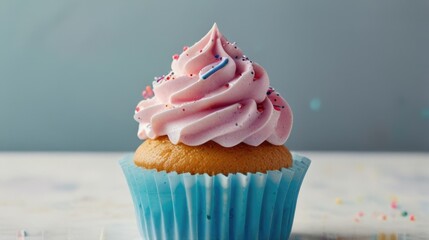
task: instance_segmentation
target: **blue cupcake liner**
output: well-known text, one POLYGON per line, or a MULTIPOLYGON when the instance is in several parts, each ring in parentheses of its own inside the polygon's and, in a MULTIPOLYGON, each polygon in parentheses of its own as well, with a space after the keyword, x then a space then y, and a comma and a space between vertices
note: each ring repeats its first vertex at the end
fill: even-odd
POLYGON ((123 158, 120 163, 128 183, 133 200, 137 218, 138 227, 142 238, 147 239, 287 239, 291 231, 298 194, 303 179, 311 161, 306 158, 293 153, 293 167, 263 173, 231 174, 226 175, 220 174, 215 175, 182 173, 149 170, 135 166, 133 160, 133 155, 131 154, 123 158))

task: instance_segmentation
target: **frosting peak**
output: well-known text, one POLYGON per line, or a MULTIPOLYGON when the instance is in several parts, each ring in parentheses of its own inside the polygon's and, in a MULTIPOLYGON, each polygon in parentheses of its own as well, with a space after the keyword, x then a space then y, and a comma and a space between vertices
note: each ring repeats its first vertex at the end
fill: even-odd
POLYGON ((292 113, 288 104, 273 88, 269 87, 269 79, 267 74, 261 66, 249 60, 238 47, 235 43, 230 43, 220 32, 215 23, 211 30, 199 41, 191 47, 185 47, 180 55, 173 55, 173 60, 171 65, 172 71, 166 75, 158 78, 153 83, 153 97, 143 100, 138 104, 134 117, 139 123, 138 138, 144 139, 167 135, 172 143, 176 144, 180 142, 192 146, 200 145, 211 140, 216 142, 225 147, 231 147, 243 142, 250 145, 255 146, 267 141, 275 145, 283 145, 290 133, 292 124, 292 113))

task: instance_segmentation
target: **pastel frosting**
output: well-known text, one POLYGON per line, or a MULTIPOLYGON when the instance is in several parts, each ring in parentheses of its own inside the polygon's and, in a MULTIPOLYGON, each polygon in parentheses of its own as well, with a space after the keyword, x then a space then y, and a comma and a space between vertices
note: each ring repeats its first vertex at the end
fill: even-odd
POLYGON ((195 146, 203 144, 209 141, 213 141, 225 147, 231 147, 241 143, 245 143, 252 146, 257 146, 266 141, 275 145, 281 145, 285 143, 291 131, 292 123, 292 113, 288 103, 269 85, 269 78, 263 67, 249 60, 235 44, 227 41, 215 24, 211 30, 199 41, 190 47, 184 47, 184 51, 179 55, 173 55, 172 70, 169 74, 158 78, 153 82, 153 94, 137 105, 134 117, 139 124, 138 135, 140 139, 154 139, 160 136, 167 136, 172 143, 176 144, 180 142, 190 146, 195 146))

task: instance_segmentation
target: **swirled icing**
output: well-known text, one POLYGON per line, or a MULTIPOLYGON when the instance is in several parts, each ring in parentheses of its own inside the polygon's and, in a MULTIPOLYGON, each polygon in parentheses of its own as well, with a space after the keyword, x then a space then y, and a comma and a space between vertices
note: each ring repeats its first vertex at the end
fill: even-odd
POLYGON ((249 60, 235 44, 229 42, 220 32, 215 24, 205 36, 191 47, 185 47, 183 52, 179 55, 174 55, 171 67, 171 72, 153 82, 153 97, 141 101, 137 106, 134 118, 139 124, 138 135, 140 139, 154 138, 167 135, 172 143, 176 144, 180 142, 187 145, 194 146, 201 145, 208 141, 213 141, 225 147, 231 147, 241 143, 257 146, 266 140, 275 145, 281 145, 285 143, 290 133, 292 125, 292 113, 288 103, 269 85, 269 78, 263 67, 249 60))

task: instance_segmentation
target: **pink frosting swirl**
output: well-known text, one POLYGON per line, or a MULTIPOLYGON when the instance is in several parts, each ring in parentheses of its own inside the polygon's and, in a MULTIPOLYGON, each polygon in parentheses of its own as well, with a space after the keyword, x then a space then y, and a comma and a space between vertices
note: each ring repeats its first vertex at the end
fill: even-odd
POLYGON ((191 47, 185 47, 183 53, 173 56, 172 71, 167 75, 160 78, 153 82, 154 97, 141 101, 137 106, 134 117, 139 123, 138 135, 140 139, 154 138, 167 135, 172 143, 176 144, 180 142, 192 146, 200 145, 211 140, 225 147, 231 147, 243 142, 249 145, 257 146, 266 140, 275 146, 284 144, 290 133, 292 125, 292 113, 288 104, 273 88, 269 87, 269 78, 263 67, 249 60, 235 44, 229 42, 219 31, 216 25, 198 42, 191 47))

